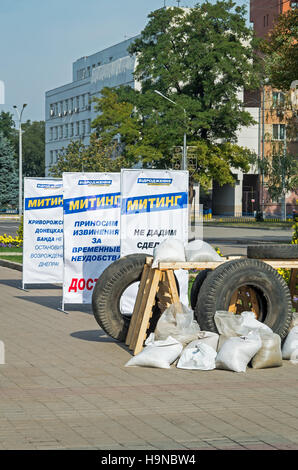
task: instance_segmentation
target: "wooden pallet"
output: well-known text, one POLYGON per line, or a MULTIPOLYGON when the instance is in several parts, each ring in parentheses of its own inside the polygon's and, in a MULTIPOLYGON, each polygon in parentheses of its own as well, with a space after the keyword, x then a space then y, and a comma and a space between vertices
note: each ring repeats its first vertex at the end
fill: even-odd
MULTIPOLYGON (((152 268, 152 257, 147 257, 144 267, 132 316, 126 340, 126 344, 135 356, 141 351, 149 329, 154 305, 157 301, 161 313, 172 303, 180 302, 176 281, 174 274, 174 270, 181 269, 189 270, 194 269, 201 270, 208 269, 214 269, 225 262, 234 259, 239 259, 244 257, 226 257, 223 261, 215 262, 183 262, 159 263, 158 268, 152 268)), ((239 305, 243 304, 244 311, 248 309, 247 297, 249 297, 250 307, 250 311, 257 312, 257 301, 254 290, 248 287, 244 287, 235 292, 230 303, 229 311, 236 313, 241 313, 241 308, 239 311, 239 305)), ((297 301, 294 305, 294 298, 297 292, 296 289, 298 270, 298 260, 260 260, 276 268, 282 268, 291 269, 291 274, 289 286, 292 298, 293 304, 297 311, 297 301)))

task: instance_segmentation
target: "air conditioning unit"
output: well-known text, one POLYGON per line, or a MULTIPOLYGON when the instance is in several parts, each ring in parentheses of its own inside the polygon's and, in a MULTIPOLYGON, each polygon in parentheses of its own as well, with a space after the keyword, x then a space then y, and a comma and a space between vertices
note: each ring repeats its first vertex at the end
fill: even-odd
POLYGON ((73 114, 71 113, 74 111, 70 110, 68 112, 69 114, 73 114))
POLYGON ((79 112, 79 108, 74 108, 74 112, 76 113, 79 112))
POLYGON ((67 111, 65 110, 64 112, 64 116, 67 115, 67 111))
POLYGON ((58 116, 61 117, 62 115, 61 111, 60 113, 59 111, 58 116))
POLYGON ((50 116, 54 116, 54 111, 52 108, 50 111, 50 116))

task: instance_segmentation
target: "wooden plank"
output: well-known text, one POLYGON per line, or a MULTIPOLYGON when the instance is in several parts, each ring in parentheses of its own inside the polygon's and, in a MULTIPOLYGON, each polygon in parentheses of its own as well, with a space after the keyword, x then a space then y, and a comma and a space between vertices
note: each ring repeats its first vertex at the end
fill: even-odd
POLYGON ((144 288, 143 293, 140 291, 141 300, 138 311, 137 310, 136 318, 134 323, 132 335, 131 335, 129 344, 129 348, 133 350, 135 346, 139 332, 140 326, 142 322, 143 316, 144 311, 147 303, 154 275, 154 270, 150 268, 149 269, 147 277, 144 288))
POLYGON ((236 314, 237 310, 237 306, 238 292, 238 288, 232 295, 230 302, 230 305, 228 311, 229 311, 236 314))
POLYGON ((129 345, 131 341, 133 334, 136 322, 137 317, 139 312, 142 300, 147 279, 149 274, 150 267, 147 263, 146 265, 145 263, 141 279, 138 290, 138 292, 134 308, 129 327, 128 333, 126 339, 126 345, 129 345))
POLYGON ((134 355, 138 354, 142 350, 144 341, 146 336, 146 332, 148 328, 150 319, 152 315, 152 309, 155 302, 155 299, 158 288, 159 282, 161 278, 161 271, 157 269, 151 269, 150 272, 154 272, 153 278, 150 289, 146 304, 142 318, 141 324, 140 326, 138 335, 135 342, 133 352, 134 350, 134 355))
MULTIPOLYGON (((173 270, 184 269, 188 270, 193 269, 201 270, 209 268, 210 269, 214 269, 219 266, 230 260, 225 259, 224 261, 220 261, 216 262, 212 261, 204 262, 173 262, 169 263, 163 262, 159 263, 159 269, 164 271, 169 269, 173 270)), ((259 261, 262 261, 268 264, 277 269, 280 268, 294 269, 298 269, 298 260, 271 260, 265 259, 259 261)), ((233 259, 249 259, 244 257, 236 257, 233 259)))
POLYGON ((176 278, 175 278, 173 270, 167 270, 166 272, 170 290, 170 294, 172 298, 172 303, 180 302, 180 300, 176 282, 176 278))
POLYGON ((250 299, 252 306, 251 305, 251 310, 255 315, 256 319, 258 319, 259 313, 259 305, 256 294, 255 290, 251 288, 249 288, 250 299))

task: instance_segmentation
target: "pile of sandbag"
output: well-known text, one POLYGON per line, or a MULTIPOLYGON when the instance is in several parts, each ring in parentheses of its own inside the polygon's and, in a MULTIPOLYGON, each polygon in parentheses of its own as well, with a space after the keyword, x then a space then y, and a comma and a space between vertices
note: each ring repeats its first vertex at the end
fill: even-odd
POLYGON ((152 267, 156 268, 159 262, 179 262, 190 261, 194 262, 201 261, 220 261, 223 259, 210 244, 202 240, 195 240, 184 245, 182 241, 174 238, 168 238, 156 247, 155 248, 153 254, 153 262, 152 267))
POLYGON ((252 368, 257 369, 282 366, 281 340, 279 336, 272 331, 268 326, 256 319, 253 312, 242 312, 241 315, 236 315, 231 312, 219 311, 214 315, 214 320, 219 333, 219 348, 216 360, 216 364, 217 368, 231 370, 244 373, 249 363, 251 363, 252 368))
POLYGON ((138 366, 168 368, 175 362, 178 369, 203 370, 223 369, 238 372, 245 372, 249 365, 255 369, 271 368, 282 366, 282 359, 289 359, 294 363, 298 363, 298 318, 292 323, 290 331, 282 347, 280 336, 276 334, 266 325, 256 319, 253 312, 244 312, 240 315, 236 315, 231 312, 221 311, 216 312, 214 319, 218 332, 201 331, 198 323, 194 320, 193 311, 179 302, 172 305, 164 311, 157 323, 155 331, 148 338, 142 351, 127 362, 126 366, 138 366))

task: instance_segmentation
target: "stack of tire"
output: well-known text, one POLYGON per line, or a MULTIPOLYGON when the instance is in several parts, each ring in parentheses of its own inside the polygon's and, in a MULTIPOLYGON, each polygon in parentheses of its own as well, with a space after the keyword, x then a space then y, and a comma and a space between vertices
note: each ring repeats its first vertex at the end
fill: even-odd
MULTIPOLYGON (((281 275, 272 267, 260 259, 298 259, 298 245, 258 245, 247 247, 247 258, 228 261, 213 270, 207 269, 199 272, 193 284, 191 292, 191 305, 201 329, 206 331, 217 332, 214 317, 216 311, 223 310, 228 311, 233 293, 242 286, 247 286, 255 292, 258 304, 258 320, 263 322, 284 339, 288 333, 292 318, 292 303, 289 288, 281 275)), ((124 292, 131 284, 140 281, 147 254, 133 254, 124 257, 111 264, 99 277, 93 292, 92 305, 94 316, 100 327, 110 336, 120 341, 125 341, 131 316, 121 314, 120 299, 124 292)), ((153 331, 157 320, 161 313, 158 306, 158 299, 156 299, 152 320, 151 331, 153 331)))

